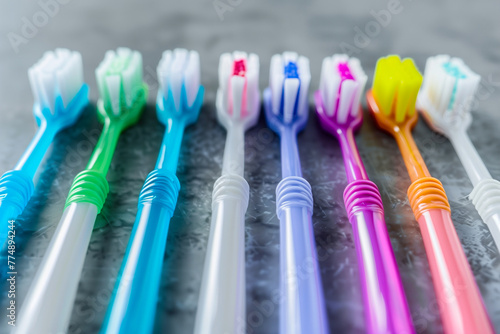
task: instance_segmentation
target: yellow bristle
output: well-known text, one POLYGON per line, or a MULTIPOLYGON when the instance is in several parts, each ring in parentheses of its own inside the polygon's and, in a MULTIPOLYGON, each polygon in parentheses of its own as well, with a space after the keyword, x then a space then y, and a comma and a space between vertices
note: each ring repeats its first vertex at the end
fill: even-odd
POLYGON ((394 113, 394 116, 397 122, 403 121, 407 115, 413 115, 415 111, 415 104, 418 91, 422 82, 422 77, 411 58, 406 58, 402 62, 398 55, 392 55, 387 57, 379 59, 375 71, 373 87, 373 94, 381 111, 388 116, 394 113))

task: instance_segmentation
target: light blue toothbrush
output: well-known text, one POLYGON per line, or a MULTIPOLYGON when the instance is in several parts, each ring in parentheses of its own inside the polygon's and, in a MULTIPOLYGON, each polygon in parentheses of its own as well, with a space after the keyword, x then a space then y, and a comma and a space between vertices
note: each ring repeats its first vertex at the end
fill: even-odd
POLYGON ((88 103, 88 87, 83 81, 83 67, 80 53, 64 49, 57 49, 45 53, 43 57, 33 66, 28 71, 30 83, 35 99, 33 111, 36 120, 39 127, 34 137, 14 169, 3 174, 0 179, 0 242, 3 246, 8 234, 8 221, 15 219, 21 214, 32 196, 34 189, 34 177, 43 158, 57 133, 75 123, 88 103))
POLYGON ((157 100, 157 117, 166 127, 165 133, 155 169, 148 176, 139 196, 138 212, 121 270, 106 316, 101 333, 148 333, 152 332, 169 223, 175 209, 180 185, 175 173, 177 166, 182 139, 185 127, 196 121, 202 104, 204 89, 199 83, 199 56, 197 52, 180 49, 165 52, 158 66, 158 77, 160 84, 157 100))

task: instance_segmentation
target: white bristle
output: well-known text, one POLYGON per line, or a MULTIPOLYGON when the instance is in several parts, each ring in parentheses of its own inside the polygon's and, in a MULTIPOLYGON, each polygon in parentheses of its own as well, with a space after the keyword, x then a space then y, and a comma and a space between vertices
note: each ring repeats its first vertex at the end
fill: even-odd
POLYGON ((258 88, 259 60, 257 55, 236 51, 231 54, 227 53, 221 55, 219 66, 219 91, 222 96, 223 109, 228 112, 234 118, 239 118, 244 117, 250 113, 258 112, 258 104, 259 92, 258 88), (233 75, 234 67, 234 61, 245 60, 245 76, 233 75), (246 105, 243 105, 245 98, 246 95, 246 105))
POLYGON ((248 58, 247 65, 247 75, 246 73, 247 81, 247 110, 251 111, 257 107, 259 109, 259 89, 258 85, 259 81, 259 57, 255 54, 250 54, 248 58))
POLYGON ((222 101, 225 109, 228 110, 228 100, 226 94, 228 90, 229 78, 232 72, 233 61, 231 53, 223 53, 220 57, 218 72, 219 72, 219 89, 223 92, 225 97, 222 101))
POLYGON ((111 107, 113 112, 116 116, 120 114, 121 88, 121 77, 118 75, 109 75, 105 77, 106 82, 106 85, 111 103, 111 107))
POLYGON ((124 95, 123 97, 126 107, 130 107, 134 103, 135 99, 143 84, 142 79, 143 75, 142 68, 142 56, 139 52, 131 50, 127 48, 118 48, 116 52, 112 51, 107 52, 104 59, 96 70, 96 77, 102 99, 110 99, 106 102, 111 106, 112 111, 115 115, 119 115, 122 107, 121 103, 122 99, 122 86, 124 95), (117 59, 126 65, 120 72, 115 72, 107 73, 117 59))
POLYGON ((419 98, 425 98, 431 105, 429 112, 436 112, 440 114, 454 116, 462 115, 470 111, 472 101, 480 81, 480 76, 470 70, 462 60, 457 58, 452 58, 447 55, 439 55, 427 59, 424 75, 424 80, 419 98), (465 78, 458 78, 449 73, 444 67, 448 63, 455 67, 465 78))
POLYGON ((359 87, 359 85, 356 81, 352 80, 344 80, 341 85, 340 93, 337 112, 336 111, 337 119, 338 123, 342 124, 346 122, 351 109, 353 105, 353 100, 355 95, 357 95, 357 91, 359 87))
POLYGON ((242 114, 242 110, 243 106, 242 105, 246 79, 240 76, 232 76, 230 80, 231 89, 232 111, 233 117, 240 118, 242 114))
POLYGON ((169 80, 168 80, 170 73, 170 69, 173 56, 171 49, 166 51, 164 51, 157 67, 157 75, 159 83, 159 88, 162 95, 166 98, 168 98, 169 84, 169 80))
POLYGON ((142 61, 141 57, 137 51, 132 53, 128 52, 126 56, 130 57, 129 63, 126 69, 121 74, 125 95, 125 100, 128 107, 132 105, 134 99, 138 91, 142 85, 142 67, 141 63, 142 61))
POLYGON ((272 98, 272 110, 274 114, 278 115, 280 111, 281 105, 282 90, 283 88, 284 73, 283 69, 284 67, 283 63, 282 56, 277 54, 271 58, 270 71, 270 86, 272 98))
POLYGON ((298 54, 296 52, 284 51, 282 55, 283 64, 288 64, 288 62, 292 62, 296 63, 298 58, 298 54))
POLYGON ((351 113, 353 116, 357 115, 360 111, 360 106, 362 94, 364 90, 367 80, 367 76, 364 72, 361 66, 360 61, 356 58, 350 58, 348 63, 351 73, 355 79, 358 84, 357 93, 354 95, 352 104, 351 113))
POLYGON ((326 114, 331 117, 335 117, 337 122, 343 124, 348 120, 349 113, 354 117, 359 112, 359 108, 361 97, 367 78, 362 68, 358 59, 354 58, 350 58, 346 55, 342 54, 337 54, 329 58, 324 58, 321 76, 320 87, 320 91, 326 114), (339 64, 346 62, 353 79, 342 80, 339 70, 339 64))
POLYGON ((299 89, 300 84, 300 80, 296 78, 287 78, 284 80, 283 89, 284 94, 283 103, 283 118, 286 124, 292 121, 294 114, 294 109, 297 96, 299 89))
POLYGON ((309 59, 303 56, 300 56, 297 62, 299 78, 300 78, 300 88, 298 106, 298 114, 303 115, 307 114, 309 109, 308 96, 309 90, 309 86, 311 78, 309 62, 309 59))
POLYGON ((106 76, 106 72, 109 66, 113 61, 114 57, 114 51, 108 50, 110 51, 107 51, 103 60, 100 64, 96 69, 96 79, 100 95, 105 97, 106 93, 106 85, 105 81, 106 76))
POLYGON ((233 60, 237 60, 246 59, 248 58, 248 56, 246 52, 238 51, 234 51, 232 56, 233 58, 233 60))
POLYGON ((188 104, 188 107, 191 107, 195 101, 196 97, 197 97, 200 85, 200 58, 198 52, 194 51, 190 51, 189 55, 185 69, 184 76, 184 83, 186 91, 186 95, 188 104))
POLYGON ((176 111, 181 111, 182 87, 184 87, 186 93, 187 107, 192 107, 198 93, 200 82, 200 75, 199 54, 194 51, 189 51, 185 49, 175 49, 173 52, 169 50, 164 52, 158 65, 157 70, 160 86, 160 91, 166 100, 169 98, 169 90, 172 97, 176 111))
POLYGON ((337 76, 331 74, 334 73, 332 58, 328 57, 323 60, 321 74, 320 85, 320 89, 321 95, 326 113, 329 116, 333 116, 338 93, 338 89, 340 82, 340 78, 337 76))
POLYGON ((39 104, 41 108, 49 108, 53 114, 55 111, 55 107, 56 99, 61 96, 63 107, 67 107, 70 102, 80 90, 83 84, 83 67, 81 55, 77 52, 64 49, 56 49, 55 52, 50 51, 45 53, 41 60, 40 60, 28 70, 28 74, 32 90, 35 98, 35 102, 39 104))

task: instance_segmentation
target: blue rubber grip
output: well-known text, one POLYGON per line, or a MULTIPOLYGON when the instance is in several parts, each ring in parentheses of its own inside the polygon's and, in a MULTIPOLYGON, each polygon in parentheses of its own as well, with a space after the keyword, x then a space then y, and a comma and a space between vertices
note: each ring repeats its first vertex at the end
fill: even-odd
POLYGON ((7 221, 15 219, 21 214, 29 201, 34 189, 34 185, 31 176, 20 170, 12 170, 7 172, 0 177, 0 248, 4 246, 9 230, 7 221))
POLYGON ((100 333, 151 333, 153 328, 164 254, 167 238, 169 223, 176 206, 180 184, 175 174, 165 170, 154 170, 148 175, 139 197, 138 211, 124 260, 102 328, 100 333))

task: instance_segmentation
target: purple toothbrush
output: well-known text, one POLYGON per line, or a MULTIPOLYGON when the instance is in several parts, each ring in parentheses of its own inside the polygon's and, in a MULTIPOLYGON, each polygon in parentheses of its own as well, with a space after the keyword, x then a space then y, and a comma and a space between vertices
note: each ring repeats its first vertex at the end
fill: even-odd
POLYGON ((346 55, 334 55, 323 60, 320 88, 315 94, 316 109, 322 127, 337 138, 341 146, 348 183, 344 193, 344 201, 348 216, 353 228, 365 308, 366 332, 371 334, 392 333, 415 333, 409 309, 385 223, 382 199, 375 183, 369 180, 355 142, 354 133, 362 125, 362 110, 360 106, 360 98, 367 79, 357 58, 350 58, 346 55))
POLYGON ((281 55, 274 55, 271 60, 270 77, 270 87, 264 91, 264 106, 268 126, 281 137, 282 179, 276 190, 277 215, 280 222, 280 334, 327 334, 328 330, 325 313, 324 302, 311 218, 313 206, 312 188, 302 175, 296 137, 298 132, 304 128, 308 117, 308 90, 310 79, 309 60, 292 52, 286 52, 281 55))

